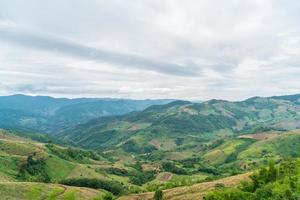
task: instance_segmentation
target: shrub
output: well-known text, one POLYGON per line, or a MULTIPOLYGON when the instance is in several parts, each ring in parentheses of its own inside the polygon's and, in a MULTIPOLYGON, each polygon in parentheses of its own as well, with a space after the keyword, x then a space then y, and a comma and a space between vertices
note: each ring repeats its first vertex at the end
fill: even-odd
POLYGON ((28 156, 25 164, 21 165, 18 176, 21 179, 29 181, 46 182, 50 182, 51 180, 51 179, 46 170, 46 165, 44 160, 42 159, 33 159, 35 158, 31 155, 29 156, 28 156))
POLYGON ((153 200, 163 200, 163 194, 162 190, 156 190, 153 198, 155 199, 153 200))
POLYGON ((147 171, 143 172, 138 172, 134 174, 133 173, 131 178, 130 176, 130 182, 136 185, 143 185, 143 184, 148 182, 154 180, 156 175, 155 171, 147 171))
POLYGON ((70 179, 66 179, 61 181, 60 183, 66 185, 82 187, 87 187, 97 189, 103 189, 113 193, 115 195, 119 195, 123 193, 124 191, 124 187, 120 182, 114 181, 97 179, 81 178, 72 178, 70 179))
POLYGON ((207 200, 248 200, 250 195, 252 194, 241 191, 237 189, 226 189, 222 190, 216 190, 212 192, 210 192, 202 199, 207 200))
POLYGON ((170 162, 166 162, 162 164, 162 168, 166 171, 171 172, 177 174, 185 175, 188 174, 186 170, 182 168, 177 167, 174 163, 170 162))

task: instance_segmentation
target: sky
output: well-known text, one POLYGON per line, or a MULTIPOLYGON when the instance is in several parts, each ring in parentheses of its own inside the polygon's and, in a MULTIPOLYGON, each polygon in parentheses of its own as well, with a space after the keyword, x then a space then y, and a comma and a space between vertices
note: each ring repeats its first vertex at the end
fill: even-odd
POLYGON ((232 100, 239 100, 254 96, 268 96, 300 93, 300 0, 146 0, 25 0, 0 0, 0 95, 22 94, 35 95, 48 95, 56 97, 101 97, 146 99, 171 98, 193 100, 223 99, 232 100))

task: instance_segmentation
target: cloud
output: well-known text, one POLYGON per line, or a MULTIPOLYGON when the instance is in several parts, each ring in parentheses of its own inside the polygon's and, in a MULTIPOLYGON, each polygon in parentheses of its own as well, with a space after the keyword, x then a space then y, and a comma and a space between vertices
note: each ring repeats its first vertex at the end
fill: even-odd
POLYGON ((0 4, 0 94, 24 93, 74 97, 81 96, 117 97, 130 98, 164 98, 199 99, 222 98, 236 100, 258 95, 265 96, 300 92, 299 70, 300 66, 300 29, 299 16, 300 0, 230 0, 226 1, 208 0, 199 1, 195 0, 184 1, 178 0, 151 1, 101 0, 79 1, 69 0, 30 0, 26 1, 10 0, 2 0, 0 4))
POLYGON ((47 37, 28 33, 20 32, 10 29, 0 29, 0 40, 13 43, 27 47, 56 53, 60 53, 89 60, 94 60, 102 63, 106 63, 115 64, 121 66, 132 67, 155 71, 161 73, 163 73, 180 76, 193 76, 198 75, 199 69, 193 65, 181 65, 164 62, 157 61, 149 59, 136 55, 125 54, 107 51, 87 46, 81 45, 71 41, 66 40, 48 36, 47 37))

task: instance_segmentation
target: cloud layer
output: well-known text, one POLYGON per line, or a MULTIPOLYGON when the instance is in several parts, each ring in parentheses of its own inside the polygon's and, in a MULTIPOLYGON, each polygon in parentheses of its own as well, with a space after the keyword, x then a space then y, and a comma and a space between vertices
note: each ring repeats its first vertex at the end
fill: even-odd
POLYGON ((84 96, 133 98, 166 98, 199 99, 222 98, 236 100, 258 95, 264 96, 294 93, 300 92, 300 15, 300 2, 296 0, 231 0, 227 1, 207 0, 190 0, 186 2, 178 0, 155 1, 141 0, 126 1, 116 0, 107 1, 51 0, 42 1, 34 0, 25 1, 11 0, 0 1, 0 95, 19 93, 73 97, 84 96))

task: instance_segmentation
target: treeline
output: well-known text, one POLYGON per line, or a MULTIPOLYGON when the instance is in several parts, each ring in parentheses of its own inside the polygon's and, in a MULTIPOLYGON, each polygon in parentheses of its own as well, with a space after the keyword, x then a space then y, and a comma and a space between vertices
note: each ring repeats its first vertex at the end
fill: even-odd
POLYGON ((119 182, 110 180, 105 180, 92 178, 69 178, 71 179, 66 179, 61 181, 60 183, 66 185, 82 187, 87 187, 97 189, 103 189, 108 191, 114 194, 115 195, 120 195, 124 193, 126 188, 125 187, 124 185, 119 182))
POLYGON ((76 161, 82 163, 88 163, 90 162, 89 159, 97 160, 101 160, 101 156, 98 155, 98 154, 91 151, 83 150, 78 149, 69 147, 67 148, 62 148, 57 146, 53 144, 47 144, 46 147, 54 154, 63 159, 71 161, 76 161))
POLYGON ((300 196, 298 192, 300 188, 299 181, 299 174, 298 161, 293 159, 288 159, 290 160, 283 161, 277 166, 271 161, 268 167, 261 168, 258 172, 255 173, 250 176, 250 181, 242 182, 238 188, 230 188, 220 187, 209 193, 204 197, 204 200, 297 200, 300 196))
POLYGON ((153 170, 148 170, 144 171, 142 168, 142 167, 141 163, 137 162, 134 164, 129 166, 134 169, 129 170, 113 167, 112 167, 105 169, 96 169, 96 172, 100 173, 103 171, 110 174, 115 174, 113 175, 128 177, 130 183, 141 186, 142 185, 145 183, 146 183, 155 179, 157 172, 153 170))

